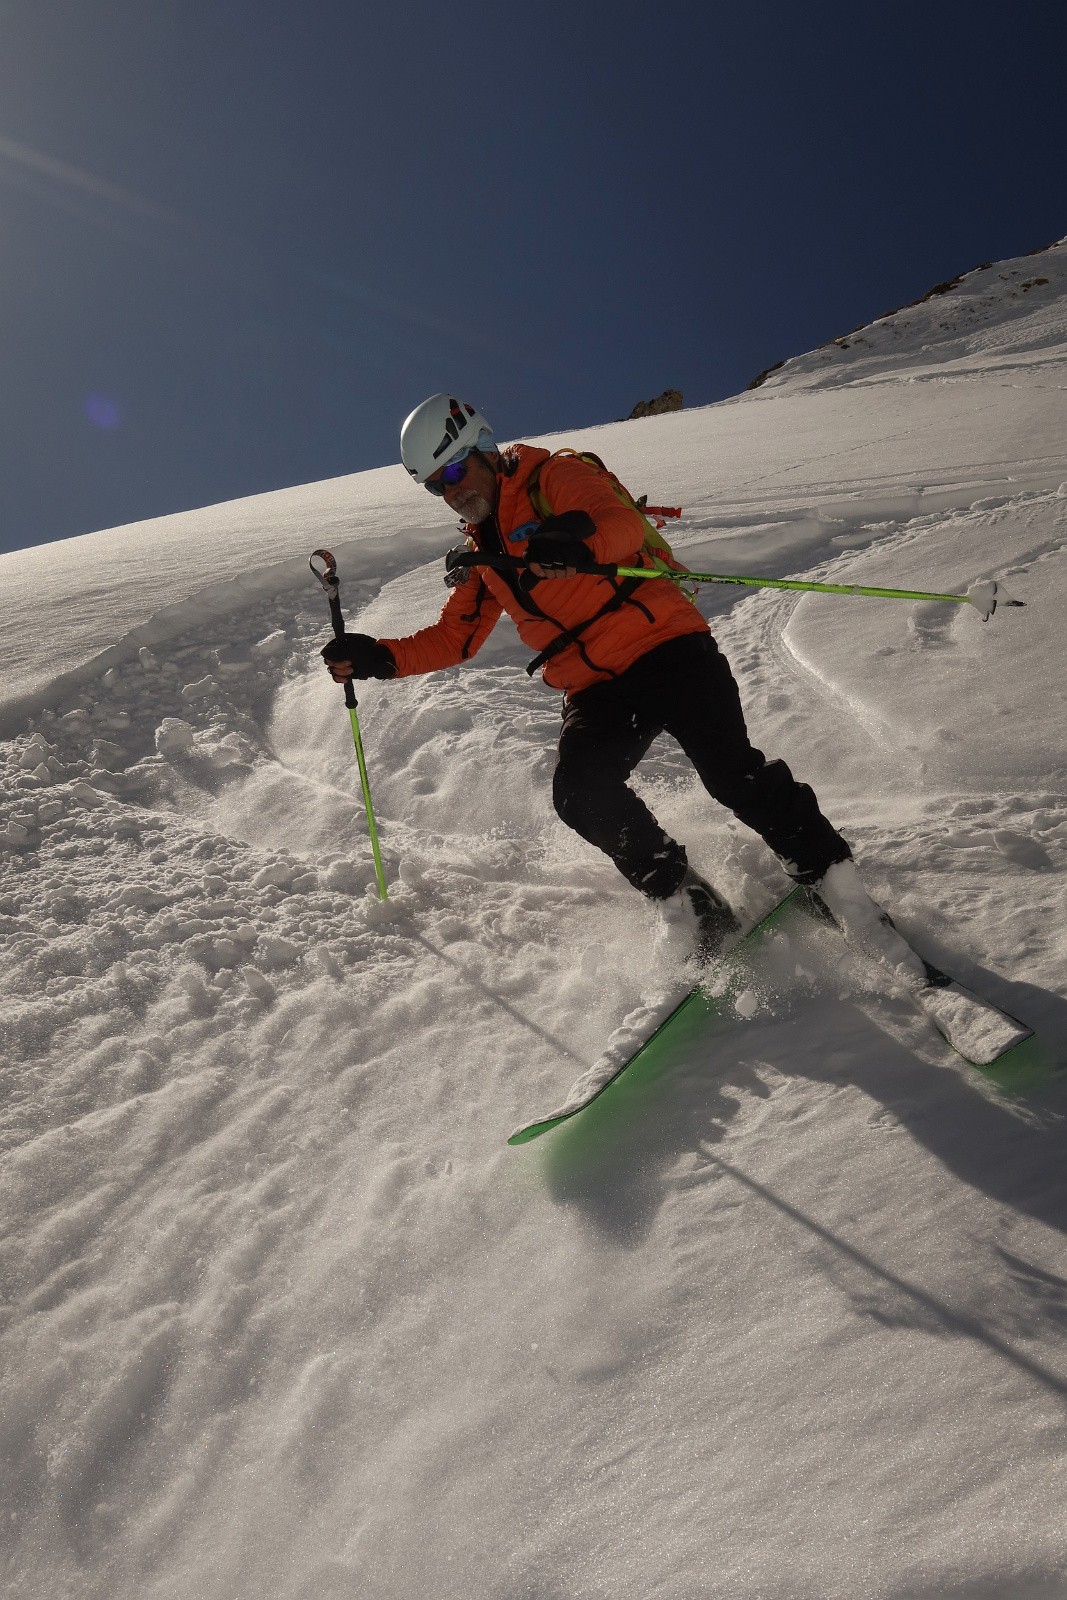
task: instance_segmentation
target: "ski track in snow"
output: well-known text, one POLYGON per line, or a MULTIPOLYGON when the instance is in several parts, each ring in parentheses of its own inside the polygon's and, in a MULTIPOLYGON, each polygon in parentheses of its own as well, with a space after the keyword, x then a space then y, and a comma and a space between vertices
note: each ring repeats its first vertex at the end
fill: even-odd
MULTIPOLYGON (((557 1102, 627 1016, 673 992, 683 951, 605 862, 557 823, 549 799, 559 702, 521 672, 527 655, 508 623, 465 669, 361 690, 361 715, 392 900, 377 901, 344 703, 317 661, 327 610, 296 556, 326 538, 338 552, 348 626, 389 633, 429 621, 445 594, 405 484, 377 501, 375 543, 340 542, 336 508, 270 546, 279 571, 194 594, 179 558, 165 627, 124 597, 53 691, 37 673, 18 730, 0 746, 0 1164, 0 1574, 20 1597, 351 1596, 751 1597, 1055 1596, 1063 1593, 1067 1354, 1063 1092, 1057 1080, 1025 1104, 996 1093, 823 928, 771 937, 695 1056, 666 1081, 613 1094, 529 1152, 503 1149, 509 1128, 557 1102)), ((700 602, 737 673, 756 741, 810 782, 853 844, 871 886, 931 957, 1038 1026, 1049 1067, 1067 1066, 1067 808, 1062 631, 1066 510, 1063 251, 1002 266, 1003 301, 980 283, 867 330, 852 351, 813 352, 738 402, 591 440, 623 473, 692 490, 677 545, 691 565, 939 589, 994 575, 1028 606, 983 623, 971 609, 709 588, 700 602), (955 319, 941 370, 931 349, 933 317, 955 319), (1033 288, 1037 262, 1060 296, 1035 306, 1033 288), (772 456, 766 419, 795 430, 772 456), (1025 402, 1017 456, 1003 444, 1025 402)), ((782 892, 782 870, 758 841, 709 803, 675 748, 661 740, 635 784, 725 892, 754 916, 782 892)), ((191 571, 227 508, 179 519, 191 571)))

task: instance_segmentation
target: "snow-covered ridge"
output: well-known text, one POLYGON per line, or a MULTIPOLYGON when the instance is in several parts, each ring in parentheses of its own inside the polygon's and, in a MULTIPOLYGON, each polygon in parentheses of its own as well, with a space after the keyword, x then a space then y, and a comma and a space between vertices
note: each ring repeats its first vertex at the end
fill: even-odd
POLYGON ((860 326, 810 352, 783 361, 758 376, 750 387, 825 387, 854 382, 925 364, 965 363, 972 370, 980 366, 1002 365, 1026 353, 1044 351, 1046 360, 1067 343, 1067 242, 1065 238, 1027 256, 979 266, 931 289, 918 300, 860 326))

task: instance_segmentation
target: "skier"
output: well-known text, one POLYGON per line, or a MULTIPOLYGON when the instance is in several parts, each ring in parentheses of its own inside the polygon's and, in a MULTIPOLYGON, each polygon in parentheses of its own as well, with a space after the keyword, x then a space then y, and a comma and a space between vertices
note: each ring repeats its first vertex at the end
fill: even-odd
POLYGON ((666 731, 679 743, 709 794, 768 843, 797 883, 812 885, 847 932, 870 935, 882 915, 859 883, 847 842, 823 815, 811 787, 796 780, 783 759, 768 760, 750 741, 735 680, 703 617, 674 581, 612 579, 587 571, 595 563, 651 566, 642 549, 646 524, 617 497, 606 474, 584 461, 521 443, 499 450, 488 422, 475 408, 443 393, 428 398, 406 418, 400 436, 402 460, 410 475, 463 519, 471 547, 482 554, 525 557, 526 570, 445 569, 452 591, 437 622, 405 637, 378 639, 354 632, 330 641, 321 653, 334 680, 403 677, 451 667, 475 655, 505 610, 537 657, 530 667, 566 697, 552 797, 561 820, 609 856, 629 882, 690 927, 700 956, 706 960, 738 929, 732 912, 713 887, 689 866, 684 846, 669 836, 626 782, 657 736, 666 731), (553 514, 539 519, 528 492, 533 476, 553 514))

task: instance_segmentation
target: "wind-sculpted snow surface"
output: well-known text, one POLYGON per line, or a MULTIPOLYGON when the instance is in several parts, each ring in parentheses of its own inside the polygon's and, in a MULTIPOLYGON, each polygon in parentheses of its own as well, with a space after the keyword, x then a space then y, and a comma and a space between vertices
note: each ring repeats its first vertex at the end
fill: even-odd
MULTIPOLYGON (((1057 1078, 1025 1104, 1002 1097, 821 927, 773 936, 690 1058, 659 1080, 608 1093, 567 1127, 520 1151, 504 1147, 508 1130, 559 1101, 625 1020, 671 990, 686 953, 610 867, 556 821, 549 793, 559 702, 521 671, 527 655, 506 622, 474 663, 431 679, 366 685, 359 703, 392 900, 377 900, 344 704, 316 658, 328 616, 305 559, 318 544, 336 551, 349 624, 382 633, 421 626, 436 614, 448 520, 397 471, 312 487, 0 560, 8 593, 6 739, 0 746, 0 1576, 18 1600, 349 1600, 602 1600, 833 1600, 1062 1595, 1067 1577, 1067 1306, 1064 1094, 1057 1078)), ((1016 301, 983 326, 1016 340, 1010 371, 953 367, 951 383, 918 381, 918 357, 831 391, 785 380, 718 407, 567 436, 604 454, 634 489, 687 506, 678 542, 694 567, 943 589, 997 577, 1027 606, 982 622, 972 609, 710 588, 700 600, 737 672, 757 740, 810 781, 853 843, 869 884, 931 956, 1039 1028, 1049 1068, 1067 1066, 1067 763, 1064 660, 1067 392, 1059 255, 1050 251, 1043 344, 1018 345, 1016 301)), ((754 917, 786 884, 777 861, 709 802, 665 740, 636 781, 700 867, 754 917)))

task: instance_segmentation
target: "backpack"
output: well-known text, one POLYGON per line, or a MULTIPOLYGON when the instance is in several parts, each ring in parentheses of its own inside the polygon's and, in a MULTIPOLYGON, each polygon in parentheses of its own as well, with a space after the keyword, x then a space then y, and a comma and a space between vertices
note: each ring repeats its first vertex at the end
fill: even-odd
MULTIPOLYGON (((614 493, 621 503, 638 514, 644 525, 645 531, 641 549, 655 567, 664 572, 684 573, 689 570, 675 555, 663 532, 663 516, 680 517, 681 508, 647 505, 647 494, 636 499, 595 452, 561 448, 535 467, 526 484, 526 491, 537 516, 544 521, 554 513, 540 485, 540 473, 549 460, 563 457, 575 458, 594 468, 608 480, 614 493)), ((696 586, 678 585, 682 592, 695 603, 697 592, 696 586)))

